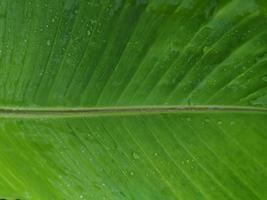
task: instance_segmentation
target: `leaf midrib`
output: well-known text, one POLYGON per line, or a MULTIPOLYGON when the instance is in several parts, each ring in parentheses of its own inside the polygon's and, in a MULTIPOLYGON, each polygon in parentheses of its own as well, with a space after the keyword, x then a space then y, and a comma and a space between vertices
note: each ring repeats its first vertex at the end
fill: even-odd
POLYGON ((191 105, 189 106, 185 105, 181 105, 161 106, 143 106, 121 107, 100 107, 74 108, 76 107, 60 108, 47 107, 41 108, 32 108, 20 107, 16 108, 8 107, 4 107, 0 108, 0 117, 31 117, 35 118, 52 117, 80 117, 106 115, 119 115, 136 114, 171 113, 186 113, 184 112, 193 113, 201 113, 199 112, 210 113, 226 112, 235 113, 267 113, 267 108, 260 107, 238 106, 231 106, 209 105, 191 105))

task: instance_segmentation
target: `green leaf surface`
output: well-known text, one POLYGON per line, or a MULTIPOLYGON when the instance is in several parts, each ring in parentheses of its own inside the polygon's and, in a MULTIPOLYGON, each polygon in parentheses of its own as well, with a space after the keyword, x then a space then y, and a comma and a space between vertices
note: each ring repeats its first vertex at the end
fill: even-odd
POLYGON ((267 200, 267 13, 267 1, 261 0, 0 0, 0 198, 27 200, 68 200, 72 199, 105 200, 267 200))

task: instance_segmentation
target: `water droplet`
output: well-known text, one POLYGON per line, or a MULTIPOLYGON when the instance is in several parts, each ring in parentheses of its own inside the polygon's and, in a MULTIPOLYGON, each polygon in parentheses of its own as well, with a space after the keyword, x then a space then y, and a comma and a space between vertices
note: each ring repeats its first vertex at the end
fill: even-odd
POLYGON ((132 154, 134 159, 140 159, 140 157, 136 152, 132 152, 134 153, 132 154))
POLYGON ((91 35, 91 31, 89 29, 87 32, 88 37, 89 36, 91 35))
POLYGON ((191 162, 189 161, 191 160, 186 160, 187 163, 191 162))
POLYGON ((190 105, 192 105, 191 98, 188 98, 187 100, 187 104, 190 105))
POLYGON ((204 121, 207 123, 211 122, 210 121, 207 117, 204 121))
POLYGON ((266 52, 262 52, 264 53, 261 53, 257 55, 256 56, 256 61, 260 61, 261 60, 267 56, 267 53, 266 52))
POLYGON ((254 100, 251 100, 250 103, 251 104, 254 106, 257 105, 255 106, 262 105, 260 106, 265 105, 263 106, 267 105, 267 94, 264 95, 259 97, 254 100))
POLYGON ((133 176, 134 174, 133 170, 132 172, 131 170, 130 175, 133 176))
POLYGON ((267 76, 263 76, 262 79, 264 82, 267 82, 267 76))
POLYGON ((207 52, 209 49, 206 45, 203 49, 203 52, 206 53, 207 53, 207 52))
POLYGON ((156 152, 155 151, 154 156, 158 156, 158 153, 156 152))
POLYGON ((222 124, 222 121, 218 120, 220 121, 217 121, 217 124, 220 125, 222 124))
POLYGON ((82 195, 80 195, 80 199, 83 199, 84 196, 82 195))
POLYGON ((48 39, 46 43, 48 47, 49 46, 51 45, 51 41, 49 40, 48 39))

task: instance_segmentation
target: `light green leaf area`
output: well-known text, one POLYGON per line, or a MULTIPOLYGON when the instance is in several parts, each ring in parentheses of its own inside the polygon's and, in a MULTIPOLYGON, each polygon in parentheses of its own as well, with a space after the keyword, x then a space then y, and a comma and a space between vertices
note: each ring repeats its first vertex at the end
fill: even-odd
POLYGON ((41 200, 68 200, 72 199, 109 200, 267 200, 267 0, 0 0, 0 199, 41 200))
POLYGON ((251 200, 266 199, 267 173, 266 122, 267 114, 235 113, 182 113, 176 114, 140 115, 72 118, 36 119, 5 119, 1 120, 0 138, 1 142, 0 167, 0 191, 3 196, 15 196, 24 199, 162 199, 247 199, 251 200))

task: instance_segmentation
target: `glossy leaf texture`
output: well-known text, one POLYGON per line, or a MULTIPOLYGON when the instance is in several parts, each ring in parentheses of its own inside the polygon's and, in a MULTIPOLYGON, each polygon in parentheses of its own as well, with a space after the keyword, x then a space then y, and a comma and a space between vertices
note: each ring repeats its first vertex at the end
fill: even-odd
POLYGON ((0 0, 0 198, 59 200, 63 199, 156 200, 263 200, 267 199, 267 6, 266 0, 45 0, 0 0))
POLYGON ((30 1, 2 0, 1 5, 1 62, 0 97, 2 106, 23 106, 34 107, 38 106, 75 107, 149 105, 159 105, 164 104, 171 105, 188 104, 239 105, 266 106, 266 88, 267 84, 266 65, 266 31, 267 23, 266 10, 267 6, 265 1, 243 0, 184 0, 122 1, 105 0, 101 1, 73 0, 44 0, 30 1))

